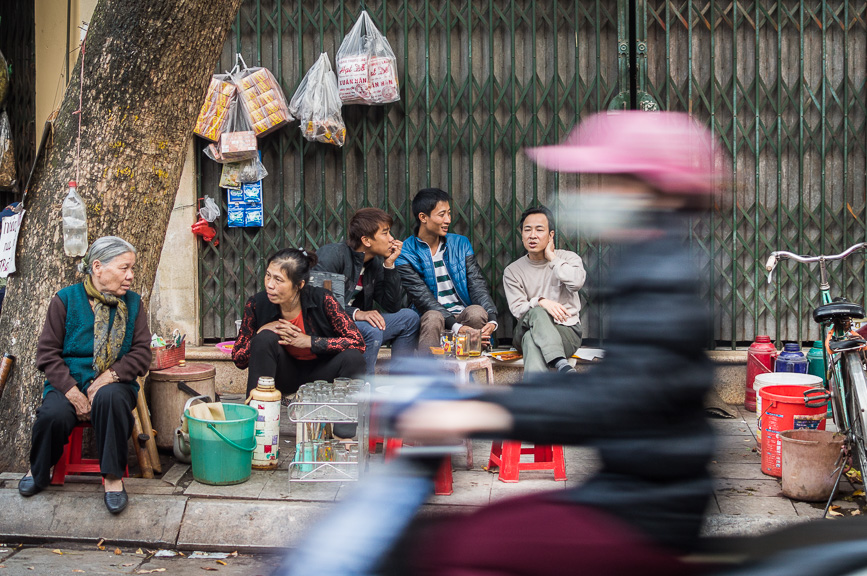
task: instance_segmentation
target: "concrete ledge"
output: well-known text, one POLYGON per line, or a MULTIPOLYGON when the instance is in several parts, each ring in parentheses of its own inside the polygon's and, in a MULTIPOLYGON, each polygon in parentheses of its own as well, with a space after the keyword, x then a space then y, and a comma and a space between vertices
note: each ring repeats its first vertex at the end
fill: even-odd
POLYGON ((139 494, 130 499, 129 507, 120 516, 113 516, 106 510, 101 492, 78 492, 51 488, 40 494, 30 498, 24 498, 18 494, 17 488, 0 489, 0 509, 4 518, 0 525, 0 539, 19 541, 52 539, 91 542, 97 542, 101 539, 121 544, 174 547, 181 525, 187 501, 187 497, 166 495, 152 496, 139 494))
MULTIPOLYGON (((714 386, 721 399, 728 404, 736 405, 744 403, 745 389, 747 350, 733 350, 709 351, 708 355, 714 363, 716 372, 714 386)), ((246 370, 240 370, 231 362, 231 357, 212 346, 186 347, 186 357, 188 362, 201 362, 213 365, 216 369, 216 391, 221 394, 243 394, 246 389, 246 370)), ((494 367, 495 382, 499 385, 509 385, 520 381, 522 377, 522 369, 501 363, 495 362, 494 367)), ((390 349, 385 348, 380 351, 379 365, 385 365, 390 358, 390 349)), ((584 365, 576 366, 580 371, 584 365)))

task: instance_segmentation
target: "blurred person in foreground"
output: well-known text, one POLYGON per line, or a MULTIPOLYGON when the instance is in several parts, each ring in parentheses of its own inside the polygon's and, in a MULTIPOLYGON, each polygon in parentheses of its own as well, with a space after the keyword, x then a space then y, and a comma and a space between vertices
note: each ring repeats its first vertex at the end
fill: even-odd
POLYGON ((84 281, 60 290, 50 301, 43 330, 37 344, 36 367, 45 373, 43 398, 33 425, 30 458, 31 470, 19 481, 18 490, 23 497, 33 496, 49 485, 51 468, 59 461, 72 430, 78 422, 90 421, 93 427, 101 473, 104 479, 104 502, 110 513, 119 514, 129 503, 122 479, 127 467, 128 442, 133 426, 132 410, 136 407, 138 388, 137 377, 146 375, 151 361, 150 333, 140 296, 131 290, 136 259, 136 249, 120 237, 106 236, 93 241, 77 269, 85 275, 84 281))
POLYGON ((714 451, 714 434, 703 413, 703 398, 712 385, 713 368, 702 347, 709 337, 709 310, 699 296, 699 271, 684 242, 689 218, 706 205, 712 191, 711 136, 683 114, 630 112, 588 117, 562 144, 528 150, 531 159, 550 170, 601 174, 599 187, 581 190, 579 217, 583 226, 594 226, 601 239, 618 244, 605 287, 610 313, 605 360, 584 374, 536 374, 526 377, 527 383, 502 393, 488 393, 475 400, 422 402, 411 407, 398 418, 397 427, 404 439, 436 441, 470 435, 507 438, 543 444, 581 444, 597 448, 602 468, 579 487, 499 502, 467 516, 445 518, 406 536, 408 573, 464 576, 474 574, 689 574, 693 569, 678 558, 693 548, 714 489, 707 465, 714 451))

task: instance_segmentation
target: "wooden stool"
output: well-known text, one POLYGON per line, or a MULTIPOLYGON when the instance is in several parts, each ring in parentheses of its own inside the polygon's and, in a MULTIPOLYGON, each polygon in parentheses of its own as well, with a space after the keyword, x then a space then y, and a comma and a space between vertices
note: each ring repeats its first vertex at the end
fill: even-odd
POLYGON ((563 447, 559 445, 537 445, 533 447, 523 448, 521 442, 513 441, 493 441, 488 467, 499 466, 498 480, 507 483, 515 483, 519 481, 520 471, 529 470, 553 470, 555 481, 565 481, 566 477, 563 447), (534 462, 520 462, 521 454, 534 454, 534 462))
MULTIPOLYGON (((99 459, 82 458, 83 429, 92 427, 90 422, 79 422, 73 429, 65 446, 60 460, 55 464, 50 483, 54 485, 63 485, 67 475, 78 475, 84 473, 100 473, 99 459)), ((128 478, 128 466, 123 476, 128 478)))

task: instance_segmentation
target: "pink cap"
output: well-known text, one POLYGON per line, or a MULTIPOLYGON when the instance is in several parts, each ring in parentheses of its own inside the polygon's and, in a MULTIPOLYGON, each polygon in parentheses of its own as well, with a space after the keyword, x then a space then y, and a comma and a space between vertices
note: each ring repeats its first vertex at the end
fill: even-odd
POLYGON ((580 123, 561 144, 526 149, 527 155, 541 166, 554 171, 576 173, 629 174, 639 177, 661 191, 684 194, 707 194, 713 190, 713 168, 714 148, 710 132, 684 113, 626 111, 622 112, 594 114, 580 123))

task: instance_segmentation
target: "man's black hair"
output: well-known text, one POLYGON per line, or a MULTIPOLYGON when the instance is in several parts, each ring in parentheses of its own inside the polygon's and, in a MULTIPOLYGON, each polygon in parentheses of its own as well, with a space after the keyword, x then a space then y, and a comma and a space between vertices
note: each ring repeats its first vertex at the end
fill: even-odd
POLYGON ((451 202, 450 196, 444 191, 438 188, 426 188, 419 191, 412 200, 412 210, 415 221, 414 233, 418 235, 420 228, 420 223, 419 214, 423 213, 429 216, 439 202, 451 202))
POLYGON ((520 218, 519 230, 522 230, 525 219, 532 214, 543 214, 547 217, 549 231, 555 229, 553 213, 546 206, 539 205, 539 206, 527 208, 522 214, 520 218))

